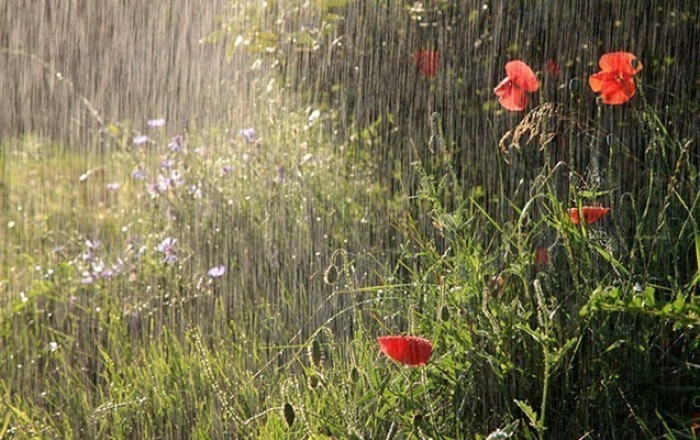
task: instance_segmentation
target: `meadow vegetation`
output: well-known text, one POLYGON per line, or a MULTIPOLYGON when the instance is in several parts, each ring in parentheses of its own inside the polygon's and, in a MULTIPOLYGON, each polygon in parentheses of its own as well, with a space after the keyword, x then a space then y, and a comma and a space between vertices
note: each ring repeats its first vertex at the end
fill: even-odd
MULTIPOLYGON (((596 99, 586 81, 596 68, 581 62, 576 77, 555 79, 536 68, 542 86, 523 112, 505 114, 488 83, 480 103, 442 108, 435 100, 414 110, 377 104, 366 114, 348 66, 324 64, 349 26, 388 26, 394 33, 454 5, 447 1, 388 7, 382 20, 348 1, 317 1, 302 5, 273 1, 266 8, 233 4, 207 42, 226 42, 231 60, 270 65, 266 80, 256 83, 257 103, 247 126, 229 122, 173 131, 167 121, 104 121, 98 145, 87 153, 36 134, 1 140, 0 162, 0 438, 488 438, 697 438, 700 434, 700 194, 696 139, 677 136, 677 107, 656 108, 644 80, 637 79, 637 94, 618 108, 596 99), (391 334, 416 335, 432 341, 433 352, 427 364, 409 369, 380 354, 377 337, 391 334), (475 141, 454 122, 461 116, 495 121, 474 160, 475 141), (573 221, 569 211, 587 206, 611 207, 597 222, 573 221)), ((424 71, 407 52, 402 61, 420 95, 433 93, 460 75, 443 51, 437 68, 424 71)), ((478 9, 462 18, 482 24, 478 9)), ((503 65, 493 61, 494 79, 502 75, 503 65)), ((659 74, 650 58, 644 68, 659 74)))

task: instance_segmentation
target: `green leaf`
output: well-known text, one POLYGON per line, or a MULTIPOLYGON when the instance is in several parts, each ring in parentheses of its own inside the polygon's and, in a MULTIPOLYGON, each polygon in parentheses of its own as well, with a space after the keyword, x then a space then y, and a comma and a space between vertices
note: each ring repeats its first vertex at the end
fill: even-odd
POLYGON ((604 352, 606 353, 614 350, 621 346, 623 344, 627 342, 628 341, 620 339, 611 344, 604 352))
POLYGON ((681 293, 678 293, 675 300, 673 302, 673 312, 676 314, 682 314, 685 310, 686 306, 686 302, 685 299, 681 293))
POLYGON ((656 302, 655 299, 655 290, 652 286, 647 286, 644 290, 643 292, 644 304, 649 307, 651 308, 655 307, 656 302))
POLYGON ((630 272, 624 267, 620 261, 613 257, 613 255, 604 249, 600 247, 595 247, 595 250, 608 262, 613 266, 621 273, 626 276, 630 276, 630 272))
POLYGON ((525 402, 517 399, 513 399, 516 404, 523 412, 528 419, 530 424, 534 429, 538 429, 539 425, 539 420, 536 411, 525 402))

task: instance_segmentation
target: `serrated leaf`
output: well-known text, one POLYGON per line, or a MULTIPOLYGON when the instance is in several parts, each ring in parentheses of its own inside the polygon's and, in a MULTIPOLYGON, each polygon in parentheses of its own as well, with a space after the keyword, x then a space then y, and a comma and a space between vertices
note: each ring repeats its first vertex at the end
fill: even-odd
POLYGON ((533 428, 538 429, 539 422, 538 420, 538 416, 535 410, 531 407, 525 402, 517 399, 513 399, 516 404, 523 412, 527 418, 530 424, 533 428))

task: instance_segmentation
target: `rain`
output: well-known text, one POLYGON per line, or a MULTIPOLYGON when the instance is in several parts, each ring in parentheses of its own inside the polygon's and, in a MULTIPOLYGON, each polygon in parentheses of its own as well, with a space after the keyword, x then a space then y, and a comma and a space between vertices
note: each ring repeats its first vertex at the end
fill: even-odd
POLYGON ((480 0, 235 0, 150 2, 5 0, 0 7, 0 317, 0 438, 591 438, 697 438, 700 434, 700 154, 700 3, 696 0, 480 0))

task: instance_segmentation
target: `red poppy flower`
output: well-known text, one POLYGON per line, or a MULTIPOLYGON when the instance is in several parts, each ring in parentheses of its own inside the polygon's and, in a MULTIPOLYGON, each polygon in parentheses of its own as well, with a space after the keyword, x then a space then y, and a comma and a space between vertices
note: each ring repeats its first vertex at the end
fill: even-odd
POLYGON ((526 64, 518 59, 507 63, 505 67, 507 76, 494 90, 495 95, 499 97, 499 101, 505 109, 513 111, 521 111, 525 109, 528 99, 524 92, 535 92, 539 87, 538 81, 532 69, 526 64))
POLYGON ((553 59, 549 59, 546 63, 545 67, 547 72, 553 77, 557 77, 561 74, 561 69, 557 62, 553 59))
POLYGON ((412 57, 417 67, 419 72, 424 76, 428 78, 432 78, 436 73, 438 69, 438 58, 439 52, 435 50, 417 50, 412 57))
MULTIPOLYGON (((610 208, 584 206, 586 207, 582 207, 583 215, 584 220, 585 224, 589 224, 593 223, 597 221, 611 210, 610 208)), ((576 208, 569 208, 568 211, 569 216, 572 222, 576 225, 580 224, 579 210, 576 208)))
POLYGON ((540 265, 545 266, 549 263, 549 253, 547 248, 545 247, 538 247, 535 252, 535 260, 536 264, 540 265))
POLYGON ((642 65, 633 53, 623 52, 615 52, 602 55, 599 61, 601 72, 594 74, 589 77, 589 84, 593 92, 599 93, 600 91, 603 103, 611 105, 618 105, 627 102, 635 93, 636 89, 633 77, 636 73, 642 70, 642 65))
POLYGON ((384 336, 377 339, 380 346, 381 352, 400 363, 410 366, 418 366, 425 365, 431 356, 432 352, 432 342, 423 338, 412 336, 384 336))

